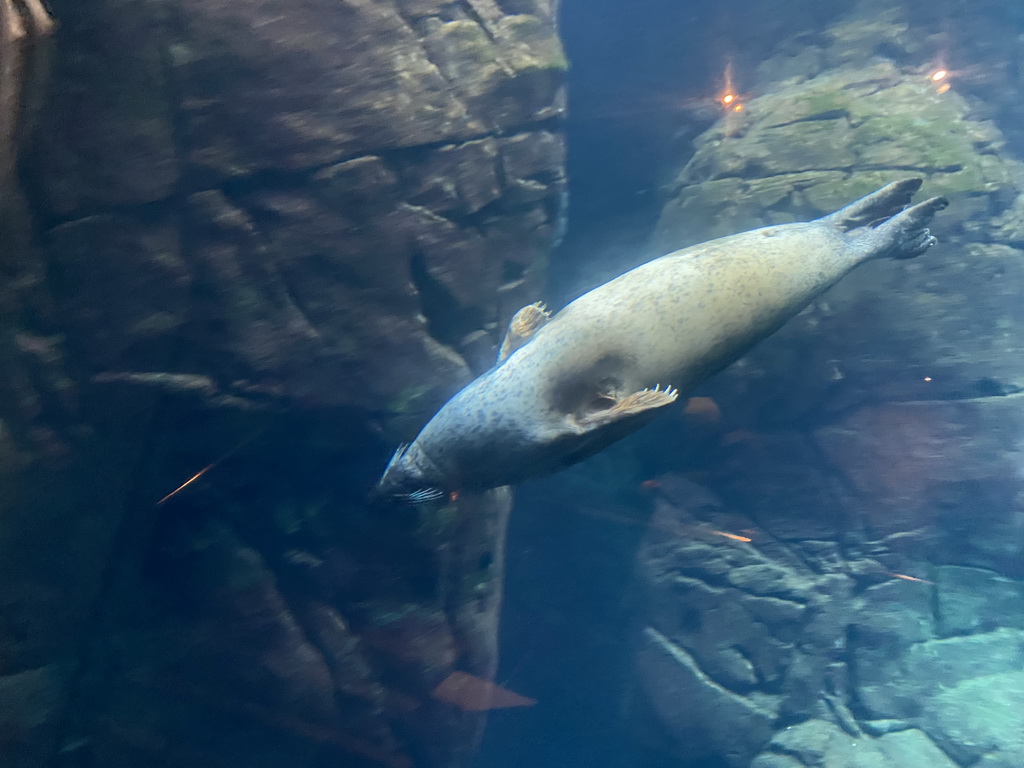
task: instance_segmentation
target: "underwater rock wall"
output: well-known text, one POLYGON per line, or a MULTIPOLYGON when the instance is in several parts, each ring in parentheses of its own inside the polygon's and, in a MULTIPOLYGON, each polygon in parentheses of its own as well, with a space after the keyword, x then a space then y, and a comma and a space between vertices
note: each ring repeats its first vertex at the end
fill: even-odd
POLYGON ((57 53, 44 109, 23 165, 30 239, 4 248, 5 296, 0 415, 0 765, 253 765, 452 766, 466 763, 482 718, 431 698, 431 690, 456 668, 487 678, 493 672, 506 496, 467 499, 441 520, 375 519, 364 497, 392 448, 491 357, 502 325, 513 311, 537 298, 539 270, 563 216, 563 57, 549 2, 473 0, 166 2, 53 0, 57 53))
MULTIPOLYGON (((757 94, 698 138, 663 207, 651 250, 658 253, 752 227, 815 218, 899 177, 922 176, 924 195, 947 195, 952 203, 933 225, 941 245, 914 262, 868 264, 854 273, 699 393, 714 399, 718 421, 697 425, 694 446, 658 484, 653 521, 638 557, 640 609, 634 727, 653 751, 693 765, 706 758, 736 768, 860 765, 1021 765, 1021 607, 1024 603, 1024 471, 1024 350, 1020 335, 1024 270, 1018 146, 992 118, 1007 110, 978 101, 983 88, 966 67, 948 81, 932 79, 942 35, 914 25, 902 10, 866 3, 822 31, 816 42, 785 45, 759 68, 757 94)), ((967 24, 977 42, 978 23, 967 24)))

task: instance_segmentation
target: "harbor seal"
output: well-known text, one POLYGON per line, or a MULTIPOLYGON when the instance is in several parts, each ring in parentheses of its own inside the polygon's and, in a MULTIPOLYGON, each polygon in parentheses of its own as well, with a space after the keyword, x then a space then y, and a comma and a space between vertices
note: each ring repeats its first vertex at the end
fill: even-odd
POLYGON ((514 316, 494 367, 457 393, 429 422, 412 443, 398 449, 377 485, 378 493, 393 498, 424 502, 464 490, 479 490, 518 483, 568 466, 597 452, 641 426, 685 392, 727 366, 772 333, 860 263, 877 258, 907 259, 920 255, 936 242, 926 226, 947 201, 939 197, 908 207, 922 180, 908 179, 887 186, 828 216, 809 222, 766 227, 693 246, 650 261, 581 296, 551 318, 540 303, 523 308, 514 316))

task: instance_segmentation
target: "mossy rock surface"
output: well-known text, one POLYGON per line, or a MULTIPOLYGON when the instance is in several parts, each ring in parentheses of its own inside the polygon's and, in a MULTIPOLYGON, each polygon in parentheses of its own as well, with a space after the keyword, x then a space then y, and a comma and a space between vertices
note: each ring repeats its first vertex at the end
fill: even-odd
POLYGON ((880 61, 869 66, 840 68, 801 83, 787 82, 748 102, 741 113, 731 113, 696 140, 696 153, 677 178, 676 191, 666 206, 655 238, 659 244, 696 241, 782 220, 797 220, 827 213, 893 180, 915 175, 925 177, 927 194, 944 194, 958 203, 952 215, 965 219, 988 209, 984 198, 997 193, 1001 200, 1013 199, 1012 173, 1007 161, 998 155, 1004 141, 992 125, 972 118, 968 103, 953 90, 940 94, 924 72, 900 70, 892 62, 880 61), (714 218, 680 216, 680 211, 715 211, 714 218))

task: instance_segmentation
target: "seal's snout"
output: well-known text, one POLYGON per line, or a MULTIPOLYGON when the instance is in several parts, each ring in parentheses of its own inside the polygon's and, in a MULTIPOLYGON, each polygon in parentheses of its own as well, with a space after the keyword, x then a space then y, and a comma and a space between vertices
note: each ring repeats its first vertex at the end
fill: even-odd
POLYGON ((435 501, 446 498, 448 494, 442 486, 441 478, 432 469, 430 462, 413 446, 405 443, 397 449, 372 494, 378 499, 395 503, 418 504, 435 501))

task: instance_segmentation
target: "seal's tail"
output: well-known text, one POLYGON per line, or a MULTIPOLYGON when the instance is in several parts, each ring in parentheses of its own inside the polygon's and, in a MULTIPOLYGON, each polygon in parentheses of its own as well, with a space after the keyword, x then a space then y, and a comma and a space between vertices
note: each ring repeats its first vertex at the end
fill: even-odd
POLYGON ((936 213, 949 205, 945 198, 935 197, 908 208, 912 196, 921 187, 922 179, 913 178, 892 183, 830 215, 821 220, 849 235, 854 242, 861 259, 888 258, 906 259, 920 255, 936 242, 927 226, 936 213))
POLYGON ((821 220, 845 232, 868 226, 872 227, 902 211, 910 204, 913 196, 920 188, 923 182, 921 178, 911 178, 892 183, 862 198, 827 216, 821 220))
POLYGON ((870 253, 869 258, 884 258, 907 259, 916 257, 936 243, 936 238, 932 236, 927 226, 937 212, 947 207, 948 201, 943 197, 935 197, 924 201, 899 213, 878 225, 876 229, 868 236, 870 253))

